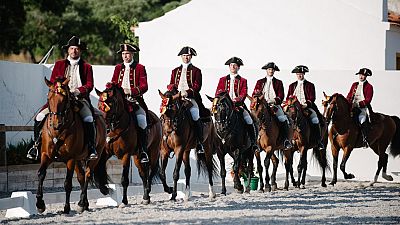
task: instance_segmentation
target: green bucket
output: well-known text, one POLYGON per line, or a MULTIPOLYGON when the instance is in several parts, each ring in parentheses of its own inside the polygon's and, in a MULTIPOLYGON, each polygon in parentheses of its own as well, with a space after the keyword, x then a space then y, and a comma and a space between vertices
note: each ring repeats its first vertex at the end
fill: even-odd
MULTIPOLYGON (((252 177, 250 181, 250 190, 257 190, 258 186, 259 178, 257 177, 252 177)), ((244 184, 246 188, 248 184, 248 179, 244 177, 243 180, 244 178, 244 184)))

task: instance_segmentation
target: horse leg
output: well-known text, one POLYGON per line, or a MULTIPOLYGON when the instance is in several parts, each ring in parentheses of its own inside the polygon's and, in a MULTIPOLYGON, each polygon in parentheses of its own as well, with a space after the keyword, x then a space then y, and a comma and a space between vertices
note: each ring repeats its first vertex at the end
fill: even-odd
POLYGON ((297 183, 295 179, 293 169, 293 165, 294 151, 291 151, 290 154, 289 163, 290 175, 293 186, 296 187, 297 183))
POLYGON ((389 181, 393 181, 393 177, 389 175, 387 175, 387 168, 388 158, 388 154, 384 153, 382 156, 382 168, 383 166, 382 176, 383 178, 389 181))
POLYGON ((259 174, 260 186, 259 192, 264 192, 264 188, 263 173, 263 168, 261 162, 261 156, 260 152, 256 152, 255 155, 257 163, 257 170, 259 174))
POLYGON ((302 174, 304 171, 304 154, 306 158, 308 156, 304 153, 305 151, 304 146, 302 146, 299 150, 300 154, 300 158, 299 163, 297 168, 298 170, 298 179, 296 187, 299 188, 300 188, 300 186, 302 182, 301 183, 302 174))
MULTIPOLYGON (((177 154, 176 157, 176 162, 173 174, 173 179, 174 181, 172 195, 170 200, 175 201, 176 201, 177 193, 177 183, 179 179, 179 175, 180 169, 182 162, 182 154, 177 154)), ((181 151, 185 151, 182 149, 181 150, 177 152, 181 153, 181 151)))
POLYGON ((122 203, 118 206, 121 208, 126 206, 127 204, 128 206, 127 194, 127 190, 129 183, 129 177, 130 161, 131 155, 129 154, 125 154, 122 159, 122 163, 123 169, 121 179, 121 184, 123 188, 123 196, 122 203))
POLYGON ((150 195, 149 197, 150 190, 150 186, 152 186, 148 184, 150 184, 149 177, 149 167, 150 163, 137 163, 136 165, 138 169, 139 173, 140 178, 141 177, 143 185, 143 199, 141 203, 145 205, 149 204, 150 202, 150 195))
POLYGON ((321 161, 319 161, 323 163, 321 163, 322 171, 321 186, 323 187, 327 187, 326 182, 326 168, 328 164, 327 162, 326 151, 326 147, 324 150, 320 150, 317 148, 316 148, 312 151, 320 151, 321 155, 320 153, 321 161))
POLYGON ((191 197, 190 181, 191 173, 190 159, 189 157, 190 151, 185 151, 183 155, 183 161, 185 168, 184 167, 185 179, 185 199, 183 200, 188 201, 191 197))
POLYGON ((301 159, 302 163, 302 169, 303 167, 302 171, 303 171, 302 173, 301 186, 300 186, 303 190, 305 187, 305 182, 307 167, 308 162, 307 161, 307 150, 305 149, 303 154, 302 155, 301 159))
POLYGON ((209 185, 209 199, 212 200, 216 198, 216 194, 214 190, 213 183, 213 178, 214 164, 213 160, 212 149, 210 148, 206 148, 210 150, 208 151, 206 151, 205 156, 206 157, 205 160, 208 173, 209 185))
POLYGON ((67 161, 67 173, 66 178, 64 184, 64 188, 66 192, 66 196, 64 208, 63 214, 69 214, 70 210, 70 196, 72 189, 72 181, 74 170, 75 164, 75 160, 71 159, 67 161))
POLYGON ((349 158, 351 152, 353 148, 348 146, 344 148, 344 155, 343 153, 342 161, 340 165, 340 168, 343 174, 345 179, 352 179, 356 177, 354 175, 350 173, 346 173, 345 169, 347 161, 349 158))
POLYGON ((49 166, 51 162, 50 159, 42 154, 41 161, 41 165, 37 173, 39 182, 38 183, 38 188, 36 196, 37 200, 36 204, 37 210, 39 213, 43 213, 44 212, 46 208, 43 198, 43 183, 46 176, 48 166, 49 166))
POLYGON ((265 173, 265 189, 267 192, 271 192, 270 178, 269 173, 269 166, 271 158, 271 152, 266 152, 266 156, 264 160, 264 164, 266 172, 265 173))
POLYGON ((245 162, 246 162, 248 166, 247 165, 248 170, 247 172, 248 182, 246 186, 246 193, 250 193, 251 187, 250 189, 251 182, 251 178, 254 177, 253 168, 254 170, 254 165, 253 161, 254 157, 253 154, 248 155, 246 154, 245 162))
POLYGON ((270 190, 275 191, 277 190, 276 175, 279 162, 279 160, 273 152, 272 151, 272 155, 271 158, 273 166, 273 170, 271 176, 271 181, 272 189, 270 190))
POLYGON ((164 192, 169 193, 167 194, 172 194, 173 190, 173 188, 168 186, 166 179, 166 176, 165 171, 168 163, 168 159, 169 159, 167 154, 162 154, 161 157, 161 165, 160 178, 162 182, 164 190, 164 192))
POLYGON ((233 167, 234 171, 234 189, 239 193, 243 193, 243 186, 241 184, 239 174, 239 169, 241 161, 240 156, 239 150, 238 149, 234 151, 234 163, 233 167))
POLYGON ((331 180, 330 185, 334 186, 337 182, 337 175, 338 159, 340 147, 335 142, 331 140, 331 149, 333 160, 333 173, 332 182, 331 180))
POLYGON ((290 162, 291 153, 290 150, 286 150, 285 152, 284 150, 284 158, 285 174, 285 179, 284 190, 288 191, 289 187, 289 183, 290 167, 291 167, 290 162))
POLYGON ((77 175, 78 182, 80 183, 81 191, 80 200, 78 203, 79 209, 78 207, 78 212, 81 213, 85 210, 88 210, 89 206, 89 201, 88 203, 87 195, 88 179, 91 179, 86 175, 88 178, 85 179, 85 172, 82 165, 81 161, 77 161, 75 167, 75 171, 77 175))
MULTIPOLYGON (((225 161, 225 157, 223 153, 222 152, 218 152, 217 154, 220 164, 220 173, 222 186, 221 190, 221 194, 225 195, 226 197, 226 187, 225 180, 226 176, 225 161)), ((223 151, 222 149, 221 151, 223 151)))

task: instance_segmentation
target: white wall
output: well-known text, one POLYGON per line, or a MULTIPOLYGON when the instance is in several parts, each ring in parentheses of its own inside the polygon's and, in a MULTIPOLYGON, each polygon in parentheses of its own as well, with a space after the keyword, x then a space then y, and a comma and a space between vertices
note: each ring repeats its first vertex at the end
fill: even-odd
MULTIPOLYGON (((393 69, 385 65, 386 30, 390 29, 387 22, 383 22, 384 1, 380 0, 364 1, 360 0, 334 1, 306 0, 288 0, 284 1, 262 0, 241 1, 237 0, 194 0, 152 21, 140 23, 136 33, 139 37, 141 50, 141 62, 157 67, 162 67, 166 65, 174 65, 176 55, 182 46, 189 45, 196 49, 198 53, 197 64, 202 68, 219 68, 230 56, 237 56, 243 59, 247 68, 258 68, 269 61, 277 61, 282 69, 290 69, 299 64, 304 64, 319 70, 350 70, 363 66, 376 70, 393 69)), ((400 42, 400 38, 393 41, 400 42)))

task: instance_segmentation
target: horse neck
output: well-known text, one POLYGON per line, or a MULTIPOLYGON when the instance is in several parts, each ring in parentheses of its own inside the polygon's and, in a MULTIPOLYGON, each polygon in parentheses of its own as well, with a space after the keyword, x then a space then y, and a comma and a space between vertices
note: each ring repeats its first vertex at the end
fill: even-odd
POLYGON ((332 119, 332 123, 336 125, 336 127, 345 127, 347 128, 351 123, 352 125, 353 121, 350 115, 350 112, 347 103, 342 100, 336 102, 336 109, 337 109, 333 118, 332 119))

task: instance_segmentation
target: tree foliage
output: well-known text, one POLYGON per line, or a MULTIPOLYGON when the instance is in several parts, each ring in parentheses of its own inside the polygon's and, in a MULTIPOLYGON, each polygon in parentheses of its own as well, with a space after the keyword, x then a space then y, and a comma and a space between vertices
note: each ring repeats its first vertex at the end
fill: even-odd
POLYGON ((1 17, 0 24, 2 28, 0 39, 0 53, 4 54, 19 53, 29 53, 30 61, 36 63, 53 46, 55 46, 53 53, 54 57, 50 58, 50 63, 57 59, 64 57, 65 53, 61 51, 61 46, 65 44, 72 35, 78 36, 88 44, 88 50, 85 54, 84 57, 94 64, 115 64, 120 57, 114 53, 118 50, 120 43, 126 42, 138 44, 138 40, 134 35, 131 28, 137 26, 139 21, 146 21, 154 19, 179 6, 188 2, 189 0, 174 1, 168 0, 55 0, 4 0, 0 2, 1 17))

